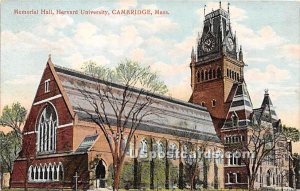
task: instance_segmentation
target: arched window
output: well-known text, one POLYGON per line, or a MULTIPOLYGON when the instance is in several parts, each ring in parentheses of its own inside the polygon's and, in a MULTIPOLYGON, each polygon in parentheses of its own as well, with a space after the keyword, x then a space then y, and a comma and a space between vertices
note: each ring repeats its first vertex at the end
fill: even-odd
POLYGON ((232 122, 233 126, 238 126, 238 119, 239 121, 237 114, 235 113, 233 113, 231 117, 232 118, 232 122))
POLYGON ((216 70, 213 70, 212 77, 212 78, 216 78, 216 70))
POLYGON ((43 170, 41 165, 38 166, 39 176, 39 180, 43 180, 43 170))
POLYGON ((234 71, 231 71, 231 76, 233 80, 234 78, 234 71))
POLYGON ((237 73, 237 79, 239 82, 239 73, 237 73))
POLYGON ((159 158, 163 158, 162 157, 164 153, 164 148, 162 142, 158 142, 157 145, 157 154, 159 158))
POLYGON ((229 78, 232 78, 232 76, 231 73, 232 75, 230 68, 229 71, 229 78))
POLYGON ((53 169, 53 180, 57 180, 58 179, 57 172, 57 167, 55 163, 54 162, 53 169))
POLYGON ((218 79, 222 78, 222 73, 220 68, 218 68, 217 71, 217 78, 220 78, 218 79))
POLYGON ((201 102, 201 106, 205 107, 205 102, 201 102))
POLYGON ((29 181, 33 181, 35 177, 34 176, 34 169, 32 165, 29 167, 28 176, 29 174, 29 181))
POLYGON ((208 73, 209 72, 205 71, 205 80, 208 80, 208 73))
POLYGON ((53 180, 53 165, 52 167, 51 162, 48 167, 49 169, 49 179, 50 181, 53 180))
POLYGON ((139 155, 142 159, 143 158, 147 157, 148 151, 147 141, 144 139, 140 142, 139 149, 139 155))
POLYGON ((177 148, 176 144, 173 143, 169 145, 168 150, 168 156, 170 159, 174 159, 175 161, 176 157, 176 154, 177 148))
POLYGON ((196 75, 197 77, 197 82, 200 82, 200 77, 201 79, 200 72, 198 70, 196 75))
POLYGON ((234 80, 237 80, 237 74, 238 73, 234 72, 234 80))
POLYGON ((57 116, 55 110, 52 106, 48 105, 42 112, 40 116, 37 129, 38 129, 38 152, 51 152, 55 151, 56 147, 56 138, 57 120, 57 116))
POLYGON ((212 69, 210 69, 209 72, 209 79, 212 79, 212 69))
POLYGON ((64 171, 62 163, 59 163, 58 168, 58 180, 63 180, 64 178, 64 171))
POLYGON ((38 178, 38 166, 35 166, 34 169, 35 176, 34 180, 37 180, 38 178))
POLYGON ((229 77, 229 69, 227 69, 227 77, 229 77))
POLYGON ((48 180, 48 170, 46 164, 44 164, 43 170, 44 176, 44 180, 48 180))
POLYGON ((205 72, 201 71, 201 81, 204 81, 204 73, 205 72))

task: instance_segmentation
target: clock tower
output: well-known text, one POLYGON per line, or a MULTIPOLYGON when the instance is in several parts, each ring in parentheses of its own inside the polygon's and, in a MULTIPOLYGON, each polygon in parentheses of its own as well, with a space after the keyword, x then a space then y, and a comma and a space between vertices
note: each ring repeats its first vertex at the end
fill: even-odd
POLYGON ((244 66, 242 48, 237 48, 237 37, 232 31, 230 20, 230 16, 229 7, 226 12, 220 5, 219 9, 205 15, 202 35, 198 34, 196 53, 193 47, 192 51, 190 67, 191 69, 191 85, 193 92, 190 98, 190 102, 207 107, 212 117, 216 131, 220 135, 220 130, 226 118, 234 92, 233 86, 239 82, 243 81, 243 70, 244 66))

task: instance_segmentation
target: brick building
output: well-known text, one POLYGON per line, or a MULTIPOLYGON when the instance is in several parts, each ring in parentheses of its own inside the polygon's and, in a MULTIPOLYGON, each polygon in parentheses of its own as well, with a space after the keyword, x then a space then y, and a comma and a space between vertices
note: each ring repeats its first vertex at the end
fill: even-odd
MULTIPOLYGON (((107 82, 73 70, 53 65, 49 57, 24 128, 23 147, 19 157, 15 162, 12 178, 12 187, 22 187, 26 186, 32 188, 74 188, 76 174, 78 177, 78 187, 84 189, 90 189, 108 186, 105 182, 109 175, 109 168, 112 163, 112 157, 106 140, 100 129, 79 107, 92 110, 90 104, 85 100, 84 96, 80 90, 85 89, 91 94, 95 93, 97 85, 105 86, 107 82)), ((214 151, 223 152, 223 147, 214 129, 210 115, 205 107, 152 93, 151 98, 157 100, 156 109, 163 109, 162 118, 157 118, 151 123, 144 120, 137 130, 128 151, 127 161, 134 153, 138 153, 138 163, 149 150, 150 142, 154 142, 158 150, 162 150, 163 145, 168 145, 168 150, 176 151, 184 149, 180 145, 187 140, 195 145, 205 141, 209 144, 207 149, 214 151)), ((206 164, 208 168, 206 172, 202 172, 202 180, 209 187, 222 188, 224 184, 223 179, 223 163, 221 157, 206 164)), ((175 157, 169 161, 182 173, 184 161, 180 157, 175 157)), ((165 180, 166 188, 174 184, 175 180, 169 180, 166 175, 165 180)), ((110 85, 118 95, 118 89, 125 88, 117 84, 110 85)), ((179 173, 177 179, 184 175, 179 173)))
MULTIPOLYGON (((183 101, 152 93, 152 98, 158 101, 157 108, 163 109, 162 120, 158 120, 153 123, 143 122, 136 132, 128 151, 127 161, 135 152, 140 156, 147 154, 150 143, 155 142, 159 151, 160 145, 167 145, 169 151, 183 150, 182 142, 188 140, 195 144, 208 143, 208 149, 219 152, 228 151, 233 152, 231 143, 238 143, 247 139, 249 127, 258 121, 270 126, 274 129, 279 129, 281 125, 273 106, 268 92, 265 93, 261 107, 257 109, 253 108, 251 100, 244 77, 244 65, 242 47, 238 48, 236 35, 232 32, 229 12, 221 8, 205 15, 202 37, 198 36, 198 42, 196 52, 193 48, 191 55, 191 85, 193 92, 188 103, 183 101)), ((108 83, 80 72, 58 66, 54 66, 49 57, 24 128, 23 148, 18 159, 14 162, 14 169, 12 177, 12 187, 22 187, 27 186, 33 188, 74 188, 75 184, 74 176, 78 174, 78 187, 84 189, 90 189, 108 186, 106 180, 109 175, 109 167, 112 163, 111 154, 105 139, 101 131, 79 108, 91 109, 84 99, 80 90, 87 88, 91 94, 96 91, 95 84, 99 84, 104 86, 108 83)), ((224 166, 222 158, 209 161, 206 174, 199 175, 208 188, 248 188, 247 170, 240 160, 232 158, 224 159, 224 166)), ((283 180, 280 174, 275 162, 266 161, 259 173, 254 187, 279 186, 283 180)), ((177 178, 180 179, 184 161, 178 157, 169 161, 178 168, 179 174, 177 178)), ((283 161, 285 170, 288 170, 289 152, 281 153, 286 157, 283 161)), ((118 84, 111 84, 116 92, 124 87, 118 84)), ((165 186, 169 187, 173 183, 165 176, 165 186)), ((282 146, 288 146, 285 139, 282 146)))
MULTIPOLYGON (((260 108, 254 109, 251 100, 244 77, 244 66, 242 46, 238 47, 236 34, 232 30, 230 22, 229 6, 227 11, 221 8, 205 15, 202 37, 198 36, 197 43, 197 50, 192 49, 190 66, 191 70, 191 85, 193 92, 190 98, 190 102, 201 105, 206 107, 210 113, 217 133, 224 145, 224 151, 234 153, 235 149, 234 144, 240 144, 247 141, 251 127, 258 124, 271 127, 273 135, 281 129, 281 121, 277 116, 270 98, 268 91, 266 90, 263 101, 260 108)), ((288 175, 290 155, 289 149, 281 153, 276 153, 276 155, 283 155, 282 159, 276 159, 263 162, 258 175, 260 178, 256 179, 255 188, 264 187, 269 187, 288 186, 288 175), (278 163, 283 163, 283 169, 278 168, 278 163), (284 175, 281 173, 284 169, 284 175)), ((248 184, 247 169, 240 159, 237 159, 232 156, 224 161, 224 179, 226 188, 248 188, 248 184)), ((288 147, 289 143, 283 138, 281 142, 281 147, 288 147)))

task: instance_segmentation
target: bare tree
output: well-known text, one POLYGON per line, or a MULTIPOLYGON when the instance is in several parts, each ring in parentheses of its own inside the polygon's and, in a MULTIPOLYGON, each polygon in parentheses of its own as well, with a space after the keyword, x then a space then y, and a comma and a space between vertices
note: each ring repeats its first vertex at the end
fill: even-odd
POLYGON ((113 188, 117 190, 119 189, 120 176, 126 152, 130 144, 130 142, 135 132, 140 126, 142 122, 146 123, 151 121, 154 117, 158 117, 161 112, 159 108, 154 108, 153 106, 158 103, 153 97, 153 93, 165 93, 167 89, 163 82, 159 80, 157 74, 151 72, 149 67, 141 67, 139 63, 128 60, 124 60, 113 70, 97 66, 94 62, 85 63, 84 68, 86 72, 94 76, 105 80, 106 81, 100 81, 92 88, 94 92, 92 92, 90 88, 81 88, 91 86, 86 83, 81 83, 79 89, 89 107, 84 106, 79 104, 79 109, 89 116, 87 117, 98 126, 102 132, 109 146, 113 162, 113 175, 114 179, 113 184, 113 188))
POLYGON ((190 186, 190 190, 192 191, 195 189, 196 183, 195 185, 197 179, 199 179, 199 175, 201 171, 201 167, 204 167, 205 163, 205 160, 204 153, 207 149, 208 145, 208 141, 204 141, 201 143, 193 143, 189 141, 186 141, 183 145, 183 152, 185 152, 185 157, 184 159, 185 165, 184 167, 187 180, 188 179, 190 186))
POLYGON ((236 141, 236 143, 232 143, 230 146, 232 150, 231 156, 233 160, 237 160, 243 163, 246 167, 248 179, 248 190, 254 190, 254 184, 258 173, 260 168, 264 163, 264 162, 268 162, 275 165, 277 160, 281 157, 284 151, 284 148, 280 147, 280 143, 286 141, 286 137, 284 135, 281 130, 275 130, 271 123, 262 123, 264 124, 258 123, 260 124, 255 124, 240 132, 240 134, 245 135, 243 139, 239 137, 239 141, 236 141))

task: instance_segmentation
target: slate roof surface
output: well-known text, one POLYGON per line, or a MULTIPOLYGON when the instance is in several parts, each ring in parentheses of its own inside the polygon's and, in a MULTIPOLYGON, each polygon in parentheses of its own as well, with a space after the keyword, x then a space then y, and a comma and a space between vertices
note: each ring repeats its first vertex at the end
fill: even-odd
MULTIPOLYGON (((209 113, 205 107, 165 96, 151 93, 150 96, 151 97, 160 103, 152 106, 153 107, 164 111, 160 114, 160 118, 154 118, 143 121, 139 129, 146 131, 160 133, 193 138, 201 140, 210 140, 216 142, 221 142, 217 136, 209 113)), ((57 74, 73 108, 80 120, 90 120, 90 117, 79 108, 84 108, 85 110, 94 111, 94 110, 88 101, 83 98, 82 91, 85 91, 91 94, 97 94, 97 90, 95 89, 95 85, 102 86, 110 85, 115 90, 121 90, 125 86, 101 80, 74 70, 58 66, 54 66, 57 74)), ((139 89, 135 88, 130 88, 130 91, 139 92, 139 89)))

